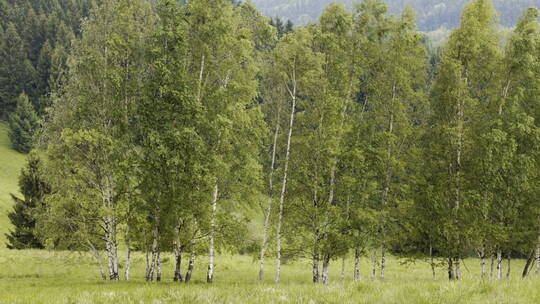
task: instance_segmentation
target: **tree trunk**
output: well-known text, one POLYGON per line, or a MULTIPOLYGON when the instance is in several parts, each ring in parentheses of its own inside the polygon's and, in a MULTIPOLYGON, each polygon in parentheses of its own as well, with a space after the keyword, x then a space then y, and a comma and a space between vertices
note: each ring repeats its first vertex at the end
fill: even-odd
POLYGON ((497 249, 497 278, 498 280, 502 279, 502 273, 503 269, 502 268, 502 253, 500 249, 497 249))
POLYGON ((455 279, 457 280, 461 280, 462 277, 461 272, 460 264, 461 260, 460 258, 456 258, 454 263, 455 265, 455 279))
POLYGON ((453 260, 452 258, 448 258, 448 276, 450 281, 455 280, 454 268, 453 264, 453 260))
POLYGON ((384 278, 385 274, 386 258, 386 244, 383 244, 381 252, 381 272, 380 274, 381 278, 384 278))
POLYGON ((532 267, 534 263, 535 255, 535 249, 533 249, 528 256, 528 258, 524 267, 522 274, 522 278, 524 278, 528 276, 532 267))
POLYGON ((536 262, 535 274, 539 274, 540 272, 540 236, 539 238, 539 243, 536 247, 535 256, 535 264, 536 262))
POLYGON ((324 284, 328 284, 329 280, 329 266, 331 257, 330 254, 324 254, 323 260, 322 273, 322 283, 324 284))
POLYGON ((319 283, 320 278, 319 267, 320 262, 319 247, 319 238, 318 231, 315 236, 315 242, 312 255, 312 277, 313 283, 319 283))
POLYGON ((126 264, 124 274, 126 282, 127 281, 129 281, 130 277, 131 259, 131 250, 129 246, 126 249, 126 264))
POLYGON ((436 271, 435 266, 436 266, 434 261, 433 252, 433 248, 430 242, 429 255, 430 253, 430 264, 432 272, 432 275, 433 279, 436 279, 436 271))
POLYGON ((93 254, 100 272, 101 277, 103 280, 107 280, 107 277, 105 271, 103 267, 102 260, 100 253, 91 242, 87 240, 87 243, 93 254))
POLYGON ((341 282, 344 282, 345 280, 345 272, 346 258, 344 255, 342 258, 341 272, 340 277, 341 282))
POLYGON ((494 275, 494 262, 495 258, 494 254, 491 254, 490 260, 491 258, 490 267, 490 280, 492 280, 494 275))
POLYGON ((159 248, 158 250, 156 260, 156 265, 157 269, 156 274, 156 280, 157 282, 161 282, 162 276, 161 259, 161 252, 159 248))
POLYGON ((507 256, 507 270, 506 277, 507 279, 510 278, 511 272, 511 250, 509 250, 507 256))
POLYGON ((287 178, 289 161, 291 146, 291 141, 293 130, 295 114, 296 102, 296 87, 295 68, 293 68, 293 87, 292 91, 293 92, 289 91, 292 99, 291 111, 290 115, 289 130, 287 138, 287 144, 284 167, 282 185, 280 196, 279 210, 277 227, 276 240, 276 249, 277 253, 276 268, 276 275, 275 282, 278 283, 280 282, 280 278, 282 250, 281 245, 282 222, 284 206, 284 202, 287 184, 287 178))
POLYGON ((277 141, 279 132, 280 122, 279 115, 279 111, 275 130, 272 151, 272 158, 270 171, 269 176, 269 191, 268 206, 266 211, 264 223, 263 238, 261 246, 260 257, 259 273, 258 278, 261 282, 264 278, 264 268, 265 256, 268 246, 270 222, 273 204, 273 177, 275 166, 277 145, 277 141))
POLYGON ((188 283, 191 279, 195 263, 196 255, 195 247, 195 243, 193 241, 192 245, 192 248, 189 262, 188 267, 185 278, 185 283, 188 283))
POLYGON ((216 225, 216 215, 217 205, 219 190, 217 182, 215 183, 212 204, 211 227, 210 237, 209 252, 209 261, 207 275, 207 283, 212 283, 214 275, 214 264, 215 254, 214 241, 216 225))
POLYGON ((159 251, 159 230, 156 223, 156 225, 154 228, 153 236, 153 240, 151 252, 151 258, 149 262, 148 259, 148 252, 147 255, 147 262, 146 281, 153 281, 154 279, 154 274, 156 270, 158 253, 159 251))
POLYGON ((372 254, 372 269, 371 276, 373 279, 376 278, 377 260, 377 255, 375 249, 372 254))
POLYGON ((483 252, 480 258, 481 258, 481 263, 480 261, 481 267, 481 276, 482 280, 484 280, 486 276, 486 262, 485 255, 483 252))
POLYGON ((356 248, 355 251, 354 271, 354 276, 353 274, 354 280, 354 281, 358 281, 361 279, 360 274, 360 260, 361 256, 360 255, 361 253, 359 248, 356 248))
POLYGON ((175 269, 174 274, 173 281, 178 282, 182 282, 183 278, 181 270, 182 254, 182 246, 181 246, 179 237, 180 227, 178 227, 174 230, 176 230, 176 238, 174 244, 173 244, 175 256, 175 269))

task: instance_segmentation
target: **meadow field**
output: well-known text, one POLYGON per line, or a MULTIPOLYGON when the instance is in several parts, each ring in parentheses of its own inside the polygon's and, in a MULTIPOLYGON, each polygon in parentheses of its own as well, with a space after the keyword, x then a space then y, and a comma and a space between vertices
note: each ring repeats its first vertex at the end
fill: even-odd
MULTIPOLYGON (((141 253, 135 256, 131 282, 105 282, 100 279, 93 258, 86 253, 39 251, 34 250, 18 251, 1 250, 0 255, 0 303, 284 303, 430 303, 540 303, 540 278, 534 275, 524 280, 518 276, 524 261, 513 261, 512 267, 514 271, 510 279, 480 281, 479 276, 479 267, 476 260, 466 260, 463 267, 464 279, 458 282, 448 282, 443 268, 438 269, 437 278, 433 279, 428 265, 424 263, 406 264, 395 258, 390 259, 387 276, 384 280, 370 278, 368 261, 364 259, 362 266, 362 278, 360 282, 352 283, 351 270, 343 282, 339 278, 341 262, 337 261, 333 263, 331 282, 328 286, 310 284, 310 266, 307 261, 297 261, 283 267, 282 284, 273 283, 273 265, 269 263, 266 281, 260 284, 256 279, 258 267, 252 257, 225 255, 217 256, 215 284, 204 283, 206 270, 205 257, 201 257, 196 266, 193 281, 189 284, 172 282, 173 273, 172 254, 165 255, 163 269, 164 273, 163 283, 144 283, 144 257, 141 253)), ((347 261, 347 265, 352 269, 352 261, 347 261)))

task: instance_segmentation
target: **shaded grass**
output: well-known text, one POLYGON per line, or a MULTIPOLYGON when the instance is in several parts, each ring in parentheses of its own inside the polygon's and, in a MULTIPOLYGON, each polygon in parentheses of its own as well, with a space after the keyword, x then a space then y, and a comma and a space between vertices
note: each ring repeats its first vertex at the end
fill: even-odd
POLYGON ((10 193, 18 193, 18 178, 20 170, 24 163, 25 156, 22 154, 17 152, 11 148, 11 144, 8 137, 8 125, 0 121, 0 248, 5 248, 5 243, 6 239, 5 235, 9 230, 11 226, 8 219, 7 214, 12 208, 12 201, 10 193))
MULTIPOLYGON (((333 280, 328 286, 310 284, 310 266, 307 260, 284 265, 282 284, 273 284, 273 264, 268 265, 265 283, 256 282, 258 263, 248 256, 218 256, 215 283, 211 285, 204 283, 206 258, 201 256, 197 262, 192 284, 172 283, 173 266, 171 253, 164 266, 164 283, 147 283, 142 280, 144 273, 144 255, 135 253, 132 275, 133 280, 129 282, 104 282, 100 280, 94 260, 87 254, 69 252, 27 251, 12 251, 2 250, 0 254, 0 303, 307 303, 499 303, 540 303, 539 278, 534 276, 524 281, 518 276, 524 261, 514 261, 512 266, 515 271, 508 280, 482 282, 479 278, 479 267, 476 260, 467 260, 469 271, 464 270, 464 279, 459 282, 447 282, 444 269, 438 269, 438 278, 432 280, 429 267, 425 264, 403 265, 396 258, 389 261, 387 277, 383 280, 368 278, 368 263, 362 263, 362 281, 355 283, 351 282, 350 269, 344 283, 339 280, 340 261, 333 262, 331 276, 333 280)), ((352 266, 352 261, 347 261, 347 268, 352 266)))

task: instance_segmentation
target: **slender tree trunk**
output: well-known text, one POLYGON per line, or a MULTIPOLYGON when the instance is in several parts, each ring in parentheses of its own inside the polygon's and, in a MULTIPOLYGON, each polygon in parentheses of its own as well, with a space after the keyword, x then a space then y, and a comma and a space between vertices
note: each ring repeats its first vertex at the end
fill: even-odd
POLYGON ((482 280, 484 280, 486 276, 486 261, 485 254, 483 251, 480 258, 481 260, 480 265, 481 263, 481 276, 482 280))
POLYGON ((157 269, 156 274, 156 280, 157 282, 161 282, 162 276, 161 259, 161 252, 159 248, 158 250, 156 260, 156 265, 157 269))
POLYGON ((433 279, 436 279, 436 272, 434 259, 433 252, 433 248, 430 241, 429 253, 430 255, 430 264, 432 272, 432 275, 433 279))
POLYGON ((454 263, 455 265, 455 279, 457 280, 461 280, 461 277, 462 279, 460 264, 461 266, 461 260, 458 256, 458 258, 456 258, 454 263))
POLYGON ((507 256, 507 270, 506 277, 507 279, 510 278, 511 272, 511 250, 509 250, 507 256))
POLYGON ((453 263, 453 259, 452 258, 448 258, 448 276, 450 281, 455 280, 454 267, 453 263))
POLYGON ((270 171, 269 176, 269 191, 268 206, 265 215, 263 235, 263 238, 261 246, 260 257, 259 273, 258 278, 261 282, 264 278, 264 269, 265 257, 268 245, 270 222, 273 204, 273 173, 274 175, 276 157, 277 143, 280 125, 279 113, 278 111, 278 116, 274 136, 272 150, 272 158, 270 171))
POLYGON ((188 267, 185 278, 185 283, 188 283, 191 279, 195 263, 196 255, 195 246, 195 242, 192 243, 192 248, 190 257, 188 267))
POLYGON ((385 274, 386 260, 386 244, 383 244, 381 251, 381 272, 380 274, 381 278, 384 278, 385 274))
POLYGON ((536 262, 535 274, 539 274, 540 272, 540 235, 539 237, 539 243, 536 247, 535 256, 535 264, 536 262))
POLYGON ((377 255, 375 250, 373 250, 372 257, 372 267, 371 276, 372 278, 376 278, 377 260, 377 255))
POLYGON ((124 274, 125 280, 128 281, 130 280, 130 276, 131 260, 131 248, 128 246, 126 249, 126 264, 124 274))
POLYGON ((180 226, 177 226, 175 230, 175 240, 173 245, 175 256, 175 269, 174 274, 173 281, 178 282, 182 282, 183 280, 182 272, 181 268, 182 258, 182 247, 180 243, 180 226))
POLYGON ((358 281, 361 279, 360 274, 360 264, 361 252, 359 248, 356 248, 355 251, 354 271, 354 276, 353 274, 354 280, 354 281, 358 281))
POLYGON ((330 254, 324 254, 323 260, 322 273, 322 283, 324 284, 328 284, 329 280, 329 269, 330 261, 331 257, 330 254))
POLYGON ((490 257, 491 262, 490 263, 490 280, 492 280, 494 275, 494 264, 495 258, 494 254, 491 254, 490 257))
POLYGON ((524 267, 522 274, 522 278, 524 278, 528 276, 532 267, 534 263, 535 257, 535 249, 533 249, 528 256, 528 258, 524 267))
POLYGON ((156 221, 153 234, 153 240, 151 252, 151 259, 152 260, 148 261, 148 253, 147 256, 147 264, 146 281, 153 281, 154 279, 154 274, 156 271, 157 263, 158 259, 159 245, 159 229, 156 223, 160 220, 156 217, 156 221))
POLYGON ((502 273, 503 269, 502 268, 502 253, 500 249, 497 249, 497 278, 498 280, 502 279, 502 273))
POLYGON ((292 100, 290 119, 289 126, 289 130, 287 138, 287 144, 284 167, 282 185, 280 196, 279 210, 277 226, 276 241, 276 249, 277 253, 276 266, 276 275, 275 282, 278 283, 280 282, 281 269, 281 262, 282 252, 281 244, 282 222, 285 196, 287 184, 287 178, 292 136, 294 123, 296 103, 296 85, 295 68, 293 68, 293 88, 291 92, 289 90, 292 100))
POLYGON ((215 254, 214 241, 216 225, 216 215, 217 205, 219 190, 217 182, 215 183, 212 204, 211 227, 210 237, 209 252, 209 261, 207 275, 207 283, 212 283, 214 275, 214 264, 215 254))
POLYGON ((315 238, 312 256, 312 277, 313 283, 319 283, 320 278, 319 267, 320 262, 319 247, 320 238, 319 237, 319 233, 317 229, 315 236, 315 238))
POLYGON ((102 263, 102 259, 100 253, 96 248, 91 242, 87 240, 87 243, 93 254, 100 272, 101 277, 103 280, 107 280, 107 277, 102 263))
POLYGON ((344 255, 342 258, 341 272, 340 277, 341 282, 344 282, 345 280, 345 272, 346 258, 344 255))

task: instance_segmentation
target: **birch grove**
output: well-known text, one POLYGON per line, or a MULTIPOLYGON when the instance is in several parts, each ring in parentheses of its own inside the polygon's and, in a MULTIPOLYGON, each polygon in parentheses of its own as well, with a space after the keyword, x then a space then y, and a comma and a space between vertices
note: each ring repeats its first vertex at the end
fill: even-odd
POLYGON ((173 0, 112 0, 97 4, 83 24, 81 36, 74 40, 64 81, 51 96, 53 102, 43 128, 38 151, 46 157, 42 175, 53 190, 45 195, 35 229, 41 243, 56 249, 85 250, 92 254, 101 278, 112 280, 131 279, 135 253, 146 253, 145 281, 215 282, 227 275, 219 260, 228 254, 252 255, 260 282, 282 283, 288 261, 303 260, 314 284, 392 277, 391 259, 422 261, 414 267, 427 267, 434 280, 443 273, 452 281, 471 275, 462 261, 467 258, 478 258, 480 280, 512 278, 517 271, 512 259, 527 259, 520 276, 527 277, 540 270, 540 206, 537 200, 540 162, 540 102, 540 30, 538 9, 527 9, 507 40, 502 36, 491 0, 473 0, 465 7, 460 24, 440 47, 433 46, 426 35, 417 30, 414 11, 410 8, 392 15, 382 0, 365 0, 351 8, 332 3, 315 24, 287 26, 261 15, 251 3, 234 3, 224 0, 191 0, 183 3, 173 0), (206 275, 199 278, 199 266, 206 275))

